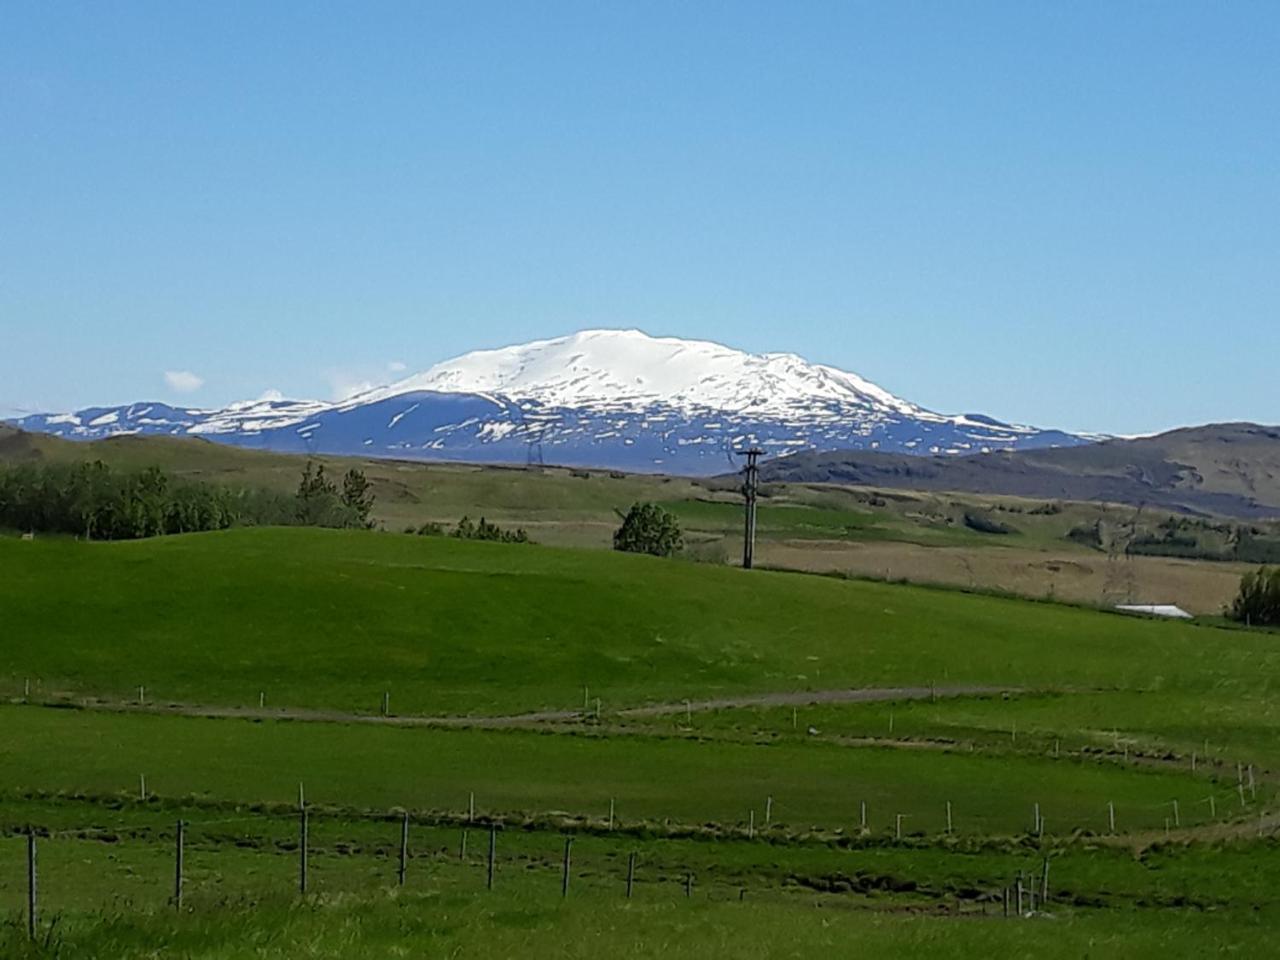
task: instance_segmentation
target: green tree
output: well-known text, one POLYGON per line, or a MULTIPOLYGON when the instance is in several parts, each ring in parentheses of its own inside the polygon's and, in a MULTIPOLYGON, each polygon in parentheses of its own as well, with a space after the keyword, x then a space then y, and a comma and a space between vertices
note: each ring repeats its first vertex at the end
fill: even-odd
POLYGON ((678 522, 674 515, 654 503, 636 503, 631 507, 613 538, 614 548, 621 551, 648 554, 656 556, 670 556, 683 549, 683 541, 678 522))
POLYGON ((296 518, 299 524, 321 526, 344 526, 342 514, 346 512, 341 503, 336 485, 325 475, 325 466, 308 461, 302 475, 296 495, 296 518))
POLYGON ((364 527, 372 527, 370 517, 375 500, 370 484, 362 471, 353 468, 347 472, 343 479, 341 502, 350 511, 358 525, 364 527))
POLYGON ((1243 575, 1238 594, 1229 613, 1233 619, 1250 625, 1271 626, 1280 626, 1280 568, 1269 568, 1265 566, 1243 575))

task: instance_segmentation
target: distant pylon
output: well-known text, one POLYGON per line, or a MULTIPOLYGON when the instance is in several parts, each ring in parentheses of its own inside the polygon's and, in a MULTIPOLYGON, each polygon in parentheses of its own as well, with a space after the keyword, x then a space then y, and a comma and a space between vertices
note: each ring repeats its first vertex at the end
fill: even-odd
POLYGON ((544 464, 542 447, 540 435, 531 435, 527 445, 527 458, 526 463, 527 467, 542 467, 544 464))

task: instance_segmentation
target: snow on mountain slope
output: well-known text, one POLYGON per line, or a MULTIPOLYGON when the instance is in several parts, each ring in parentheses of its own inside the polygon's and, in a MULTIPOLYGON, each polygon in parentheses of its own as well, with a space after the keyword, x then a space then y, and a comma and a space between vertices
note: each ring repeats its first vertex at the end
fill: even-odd
POLYGON ((354 398, 351 402, 368 402, 419 390, 506 395, 552 407, 575 407, 587 404, 637 408, 660 402, 682 410, 715 409, 740 413, 791 415, 822 402, 855 403, 911 415, 925 412, 856 375, 806 361, 793 354, 752 355, 711 342, 649 336, 638 330, 587 330, 569 336, 492 350, 476 351, 434 366, 425 372, 354 398))
POLYGON ((990 450, 1079 444, 1086 438, 1000 422, 980 415, 949 416, 930 411, 895 396, 859 376, 789 354, 752 355, 710 342, 651 337, 637 330, 588 330, 569 336, 467 354, 400 381, 335 403, 268 399, 233 404, 218 410, 182 409, 154 403, 27 417, 15 422, 20 427, 81 440, 132 432, 201 436, 221 442, 278 450, 496 462, 544 461, 570 465, 695 473, 723 473, 729 449, 755 444, 776 455, 802 450, 873 449, 898 452, 962 454, 990 450))

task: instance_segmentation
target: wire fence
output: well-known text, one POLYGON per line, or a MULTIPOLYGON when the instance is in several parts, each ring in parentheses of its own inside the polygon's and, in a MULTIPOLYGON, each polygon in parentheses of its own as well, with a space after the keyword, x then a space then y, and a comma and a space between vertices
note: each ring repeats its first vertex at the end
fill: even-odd
MULTIPOLYGON (((149 815, 111 825, 38 827, 10 831, 3 839, 0 904, 6 912, 21 911, 33 938, 43 917, 69 909, 191 907, 288 895, 304 897, 426 885, 436 888, 489 892, 500 886, 543 897, 571 897, 579 887, 626 897, 655 895, 722 900, 811 896, 823 892, 785 875, 742 866, 761 859, 730 854, 725 845, 703 844, 703 855, 690 861, 677 848, 657 856, 654 841, 700 839, 732 844, 830 845, 830 839, 747 828, 730 837, 697 835, 677 828, 664 835, 614 817, 558 830, 533 818, 511 821, 474 814, 420 817, 406 811, 358 814, 315 807, 304 801, 294 810, 180 816, 168 821, 159 819, 169 811, 140 805, 132 812, 149 815)), ((950 896, 956 911, 975 910, 1017 917, 1042 910, 1052 897, 1047 852, 1041 873, 1030 864, 1009 880, 972 887, 964 897, 912 884, 913 895, 942 902, 950 896)), ((843 880, 843 894, 889 890, 879 879, 843 880)), ((865 845, 911 850, 916 840, 865 836, 865 845)), ((1276 817, 1258 812, 1258 833, 1275 832, 1276 817)), ((1020 855, 1033 862, 1053 846, 1025 846, 1020 855)), ((1043 834, 1045 822, 1037 804, 1030 835, 1043 834)), ((932 836, 927 844, 947 843, 945 836, 932 836)))

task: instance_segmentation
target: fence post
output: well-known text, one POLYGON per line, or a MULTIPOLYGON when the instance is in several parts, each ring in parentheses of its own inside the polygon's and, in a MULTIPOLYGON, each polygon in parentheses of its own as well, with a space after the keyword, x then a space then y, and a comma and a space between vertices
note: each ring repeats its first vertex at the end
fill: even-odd
POLYGON ((309 812, 304 803, 300 810, 300 822, 299 849, 300 853, 299 870, 299 894, 306 895, 308 886, 308 853, 309 831, 309 812))
POLYGON ((461 861, 465 861, 467 857, 467 848, 468 832, 466 828, 464 827, 461 832, 459 852, 459 858, 461 861))
POLYGON ((864 799, 860 804, 860 828, 864 833, 867 829, 867 804, 864 799))
POLYGON ((1109 801, 1108 804, 1108 813, 1110 833, 1115 834, 1115 810, 1113 802, 1109 801))
POLYGON ((1180 827, 1180 817, 1179 802, 1175 798, 1172 802, 1174 826, 1180 827))
POLYGON ((953 827, 952 806, 951 801, 947 800, 946 803, 946 831, 949 836, 953 831, 953 827))
POLYGON ((614 828, 615 820, 615 799, 611 797, 609 811, 608 828, 611 832, 614 828))
POLYGON ((571 855, 572 837, 566 837, 565 841, 563 859, 562 882, 562 898, 567 897, 569 886, 571 862, 571 855))
POLYGON ((1043 866, 1041 890, 1041 896, 1042 908, 1049 903, 1049 878, 1050 862, 1047 856, 1043 862, 1043 866))
POLYGON ((490 825, 486 889, 491 891, 494 885, 496 861, 496 825, 490 825))
POLYGON ((629 854, 626 885, 626 896, 628 900, 632 897, 634 880, 634 875, 636 858, 636 854, 633 852, 629 854))
POLYGON ((38 889, 36 836, 33 828, 28 830, 27 843, 28 915, 28 932, 30 940, 35 940, 38 920, 38 889))
POLYGON ((685 892, 686 898, 690 898, 692 894, 693 876, 692 872, 687 872, 685 878, 685 892))
POLYGON ((765 817, 765 825, 768 826, 771 824, 771 817, 773 801, 773 797, 771 795, 766 798, 765 817))
POLYGON ((181 910, 183 898, 184 850, 184 840, 185 824, 183 820, 179 819, 176 824, 175 869, 174 901, 176 909, 181 910))
POLYGON ((410 819, 408 811, 403 814, 400 844, 398 870, 398 886, 404 886, 406 882, 409 831, 410 819))

